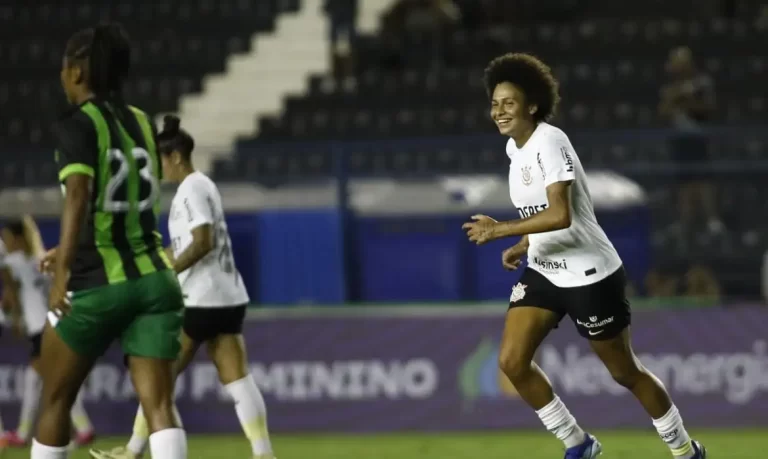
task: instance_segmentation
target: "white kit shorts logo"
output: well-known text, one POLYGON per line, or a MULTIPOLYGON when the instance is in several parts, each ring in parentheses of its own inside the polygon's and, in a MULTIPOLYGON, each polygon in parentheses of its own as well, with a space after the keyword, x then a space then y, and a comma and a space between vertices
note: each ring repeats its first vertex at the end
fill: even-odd
POLYGON ((600 334, 605 330, 595 330, 603 327, 614 322, 614 315, 606 319, 598 321, 598 316, 589 316, 589 322, 583 322, 577 318, 577 325, 581 326, 589 330, 589 335, 594 336, 600 334))
POLYGON ((513 288, 510 297, 510 302, 516 302, 524 298, 525 296, 527 285, 521 283, 517 283, 513 288))

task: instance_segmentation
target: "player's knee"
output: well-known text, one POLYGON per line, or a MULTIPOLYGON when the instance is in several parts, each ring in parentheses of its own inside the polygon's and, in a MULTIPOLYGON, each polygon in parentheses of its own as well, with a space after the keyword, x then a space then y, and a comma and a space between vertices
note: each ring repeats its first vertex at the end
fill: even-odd
POLYGON ((40 401, 43 411, 50 415, 56 416, 63 419, 67 418, 74 403, 74 397, 70 397, 62 391, 57 391, 47 394, 43 394, 40 401))
POLYGON ((41 404, 48 407, 62 407, 71 406, 74 402, 78 392, 79 392, 79 387, 71 387, 67 384, 44 384, 41 394, 41 404))
POLYGON ((514 381, 524 377, 531 369, 531 359, 526 357, 525 353, 520 351, 513 347, 501 348, 499 356, 499 367, 504 374, 514 383, 514 381))

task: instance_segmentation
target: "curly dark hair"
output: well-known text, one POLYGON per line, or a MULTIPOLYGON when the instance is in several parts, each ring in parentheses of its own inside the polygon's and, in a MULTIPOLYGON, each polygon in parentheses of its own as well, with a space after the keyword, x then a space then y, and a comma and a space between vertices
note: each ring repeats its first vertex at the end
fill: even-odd
POLYGON ((91 91, 103 97, 119 95, 131 66, 131 47, 129 38, 121 25, 116 23, 109 23, 81 30, 74 34, 68 41, 66 46, 65 55, 69 60, 86 60, 89 66, 88 85, 91 91))
POLYGON ((524 53, 508 53, 493 59, 486 68, 484 72, 484 83, 489 98, 491 97, 496 86, 506 82, 517 86, 525 95, 527 103, 538 105, 538 110, 533 115, 535 122, 548 121, 555 115, 560 100, 559 91, 559 83, 552 73, 551 68, 535 56, 524 53))

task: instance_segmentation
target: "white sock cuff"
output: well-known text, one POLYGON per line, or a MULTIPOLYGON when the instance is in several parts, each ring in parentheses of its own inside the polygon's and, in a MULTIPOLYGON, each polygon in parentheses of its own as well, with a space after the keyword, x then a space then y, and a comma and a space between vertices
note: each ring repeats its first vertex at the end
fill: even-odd
POLYGON ((184 429, 175 427, 173 428, 169 428, 157 431, 151 434, 149 438, 161 438, 165 436, 176 436, 180 434, 180 433, 185 435, 184 429))
POLYGON ((227 391, 231 394, 235 392, 240 391, 244 388, 251 385, 251 384, 255 385, 255 380, 251 374, 249 374, 244 377, 238 380, 232 382, 224 386, 227 391))
POLYGON ((169 428, 151 434, 149 438, 150 446, 150 452, 152 456, 165 459, 187 459, 187 444, 185 431, 180 428, 169 428))
POLYGON ((66 459, 68 454, 68 446, 62 446, 58 447, 54 446, 48 446, 38 442, 36 439, 32 439, 31 456, 34 459, 66 459))
POLYGON ((671 422, 675 422, 680 415, 678 410, 676 406, 672 405, 668 412, 665 415, 658 419, 653 420, 653 423, 657 428, 665 425, 671 422))
POLYGON ((542 408, 536 411, 537 415, 540 417, 545 416, 554 412, 560 409, 563 405, 561 399, 556 395, 553 400, 548 404, 542 408))

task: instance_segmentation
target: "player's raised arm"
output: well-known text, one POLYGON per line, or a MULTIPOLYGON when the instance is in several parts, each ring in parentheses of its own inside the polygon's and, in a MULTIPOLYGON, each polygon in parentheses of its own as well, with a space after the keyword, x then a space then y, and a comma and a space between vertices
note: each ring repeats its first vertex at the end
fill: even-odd
POLYGON ((46 253, 45 245, 44 244, 37 225, 34 219, 31 215, 24 215, 22 219, 24 233, 24 237, 30 250, 32 256, 42 260, 46 253))
POLYGON ((3 241, 0 238, 0 285, 2 285, 2 306, 4 311, 8 313, 12 317, 16 317, 20 312, 20 306, 18 292, 18 285, 10 270, 5 264, 6 249, 3 241))

